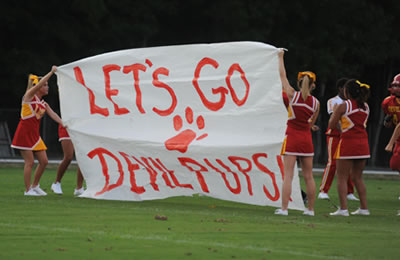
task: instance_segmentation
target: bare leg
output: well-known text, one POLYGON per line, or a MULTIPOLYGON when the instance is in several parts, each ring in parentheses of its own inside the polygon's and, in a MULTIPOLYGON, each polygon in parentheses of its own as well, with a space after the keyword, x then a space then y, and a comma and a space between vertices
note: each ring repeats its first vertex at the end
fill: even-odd
POLYGON ((354 184, 351 178, 351 177, 350 175, 347 183, 348 190, 348 194, 353 194, 354 192, 354 184))
POLYGON ((287 210, 288 208, 289 201, 292 190, 292 183, 294 172, 294 168, 296 161, 296 156, 290 155, 285 155, 284 158, 284 178, 282 188, 282 210, 287 210))
POLYGON ((21 155, 23 158, 25 163, 24 166, 24 180, 26 191, 27 193, 30 188, 31 186, 31 178, 32 170, 34 163, 34 156, 32 151, 30 150, 20 150, 21 155))
POLYGON ((37 167, 36 168, 33 181, 32 186, 35 187, 39 184, 40 179, 48 163, 48 161, 47 154, 45 150, 40 150, 42 151, 36 151, 34 152, 39 162, 37 167))
POLYGON ((61 182, 63 176, 70 164, 73 158, 74 150, 73 145, 71 140, 62 140, 61 143, 64 156, 62 161, 58 167, 57 170, 57 174, 55 183, 57 182, 61 182))
POLYGON ((83 176, 81 171, 78 165, 77 174, 77 185, 76 189, 81 189, 83 185, 83 176))
POLYGON ((360 201, 360 208, 363 209, 368 209, 367 206, 366 191, 366 187, 363 181, 362 176, 363 171, 366 163, 366 159, 359 159, 357 160, 353 160, 353 165, 351 173, 351 177, 354 183, 358 193, 360 201))
POLYGON ((316 189, 315 186, 315 182, 313 176, 312 170, 313 164, 313 159, 312 155, 307 157, 300 157, 302 171, 306 186, 306 190, 308 201, 308 209, 312 211, 314 210, 315 198, 316 189))
POLYGON ((337 162, 337 186, 340 203, 340 206, 342 210, 346 210, 347 208, 347 182, 350 175, 350 173, 352 166, 352 162, 351 160, 343 159, 338 159, 337 162))

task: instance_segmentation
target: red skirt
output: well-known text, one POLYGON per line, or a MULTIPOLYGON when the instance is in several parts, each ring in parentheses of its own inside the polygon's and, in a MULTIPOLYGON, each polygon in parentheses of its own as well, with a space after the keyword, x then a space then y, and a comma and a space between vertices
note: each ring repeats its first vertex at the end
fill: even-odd
POLYGON ((39 134, 40 120, 38 120, 34 117, 27 119, 21 119, 15 132, 11 146, 13 148, 23 150, 31 150, 36 151, 47 150, 47 148, 39 134))
POLYGON ((368 139, 366 138, 341 138, 334 157, 336 159, 363 159, 370 158, 370 152, 369 148, 368 139))
POLYGON ((286 131, 286 135, 283 143, 281 151, 281 155, 286 155, 307 156, 313 156, 314 154, 312 138, 311 131, 310 129, 304 130, 293 129, 288 127, 286 131))
POLYGON ((67 128, 65 128, 61 125, 59 125, 58 132, 59 137, 59 141, 65 140, 69 140, 71 139, 66 129, 67 128))

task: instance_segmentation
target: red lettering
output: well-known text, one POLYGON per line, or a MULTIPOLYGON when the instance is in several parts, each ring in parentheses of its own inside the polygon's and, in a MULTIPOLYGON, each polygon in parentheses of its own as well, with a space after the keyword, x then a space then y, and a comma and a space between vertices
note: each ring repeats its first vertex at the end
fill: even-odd
POLYGON ((166 84, 162 82, 158 79, 159 74, 167 76, 169 75, 169 70, 165 68, 159 68, 154 71, 153 76, 153 84, 154 86, 159 88, 163 88, 168 91, 168 92, 171 97, 172 101, 171 105, 168 109, 164 110, 159 110, 158 108, 154 107, 153 106, 153 111, 161 116, 167 116, 173 113, 173 112, 177 105, 177 98, 174 92, 171 87, 170 87, 166 84))
POLYGON ((86 88, 88 92, 89 96, 90 113, 93 114, 100 114, 107 117, 109 114, 109 112, 107 108, 102 108, 96 105, 95 102, 95 96, 92 90, 86 86, 81 69, 77 66, 78 67, 74 67, 74 72, 76 80, 86 88))
POLYGON ((156 168, 162 172, 162 177, 164 180, 167 186, 168 186, 173 189, 174 188, 176 187, 174 186, 173 186, 166 172, 162 169, 160 165, 159 165, 151 158, 149 158, 149 159, 156 168))
POLYGON ((105 178, 105 184, 102 190, 96 193, 95 196, 102 194, 107 191, 109 191, 122 185, 124 176, 124 171, 123 173, 122 165, 118 158, 109 151, 103 148, 97 148, 88 153, 88 157, 92 159, 96 154, 99 158, 102 168, 103 174, 105 178), (109 185, 109 181, 110 177, 108 171, 108 167, 106 161, 103 154, 107 155, 112 158, 117 162, 118 168, 120 175, 116 183, 111 185, 109 185))
POLYGON ((136 63, 138 64, 128 65, 130 66, 124 66, 123 71, 123 73, 129 74, 127 73, 133 72, 134 82, 134 86, 136 93, 136 105, 139 111, 144 114, 146 112, 145 111, 142 106, 142 95, 139 82, 139 70, 143 71, 144 72, 146 71, 146 67, 144 65, 140 64, 136 63))
POLYGON ((263 153, 257 153, 252 156, 252 158, 258 169, 266 173, 271 177, 273 186, 275 191, 275 196, 272 196, 264 184, 263 187, 264 192, 268 198, 272 201, 276 201, 279 199, 280 195, 280 193, 278 187, 276 183, 275 174, 269 170, 266 166, 262 165, 258 160, 260 157, 264 157, 267 158, 267 154, 263 153))
POLYGON ((114 111, 116 115, 120 115, 124 114, 129 113, 129 110, 125 108, 121 108, 113 101, 111 97, 114 96, 118 95, 119 91, 120 90, 115 89, 111 89, 110 76, 110 72, 113 71, 120 71, 121 67, 117 65, 113 64, 109 65, 107 65, 103 66, 103 71, 105 79, 105 94, 108 99, 113 103, 114 107, 114 111))
POLYGON ((149 67, 152 67, 153 64, 152 63, 150 60, 146 59, 145 62, 149 67))
POLYGON ((203 191, 209 193, 209 190, 204 178, 204 177, 201 172, 206 172, 208 171, 207 168, 202 165, 196 161, 190 158, 184 157, 179 157, 178 159, 181 164, 182 165, 188 168, 190 171, 195 172, 199 183, 203 191), (196 166, 200 168, 197 170, 193 169, 189 164, 197 165, 196 166))
POLYGON ((252 170, 252 166, 251 161, 245 158, 240 157, 236 156, 229 156, 228 159, 236 166, 239 171, 245 175, 246 181, 247 182, 249 195, 253 196, 252 188, 252 184, 249 176, 250 175, 246 174, 252 170), (238 161, 243 161, 247 163, 247 168, 245 169, 242 167, 238 161))
POLYGON ((188 188, 193 189, 193 186, 190 184, 180 184, 180 183, 176 177, 173 170, 168 170, 160 160, 160 159, 157 158, 156 160, 159 166, 160 165, 163 169, 163 171, 167 172, 170 176, 172 180, 176 186, 184 188, 188 188))
POLYGON ((210 165, 210 167, 221 175, 225 183, 225 184, 230 191, 235 194, 239 194, 241 191, 241 186, 240 181, 237 174, 231 171, 229 167, 222 163, 224 162, 220 161, 222 160, 216 159, 217 162, 229 172, 233 174, 236 184, 236 188, 232 188, 229 182, 226 177, 226 174, 215 167, 206 159, 204 159, 204 160, 209 167, 210 165))
POLYGON ((239 106, 243 105, 246 101, 248 97, 249 93, 250 86, 249 83, 246 78, 245 73, 242 69, 238 63, 234 64, 229 68, 227 77, 226 78, 226 83, 230 91, 232 96, 232 100, 239 106), (241 100, 239 100, 234 89, 233 88, 231 82, 231 78, 233 74, 236 71, 240 72, 240 76, 245 85, 246 89, 246 93, 243 99, 241 100))
POLYGON ((213 111, 217 111, 223 107, 225 103, 226 98, 225 97, 226 94, 228 94, 228 90, 225 88, 221 86, 216 89, 214 87, 212 90, 213 95, 220 94, 220 99, 216 102, 212 102, 208 100, 202 91, 199 86, 198 80, 200 76, 201 69, 206 65, 212 65, 214 68, 218 68, 219 65, 218 62, 210 58, 205 57, 201 60, 196 67, 194 75, 194 80, 193 78, 192 83, 196 90, 199 95, 202 102, 207 108, 213 111))
POLYGON ((158 185, 156 183, 157 174, 158 174, 150 165, 147 159, 143 157, 141 157, 141 160, 144 162, 139 161, 136 157, 132 156, 137 162, 138 163, 143 167, 144 167, 149 174, 150 176, 150 184, 153 188, 154 190, 159 191, 158 185))
POLYGON ((136 170, 140 169, 139 165, 137 164, 133 164, 130 160, 128 155, 122 152, 119 153, 124 157, 124 158, 126 162, 128 165, 128 169, 130 173, 130 179, 131 187, 131 191, 137 193, 137 194, 141 194, 145 192, 146 191, 144 187, 140 186, 137 186, 136 182, 135 171, 136 170))
MULTIPOLYGON (((253 196, 252 185, 249 174, 252 170, 252 161, 259 170, 267 174, 271 179, 274 192, 273 194, 264 183, 263 190, 267 198, 272 201, 277 201, 280 197, 280 191, 277 186, 275 173, 268 169, 267 164, 261 162, 261 159, 268 159, 267 153, 257 153, 252 155, 252 160, 237 156, 228 156, 228 160, 237 168, 236 172, 229 166, 220 159, 215 159, 214 164, 207 158, 203 159, 205 164, 203 165, 194 159, 186 157, 177 157, 180 164, 196 174, 197 180, 203 192, 209 193, 210 191, 205 179, 204 173, 211 171, 219 173, 226 187, 234 194, 241 194, 241 184, 238 172, 240 172, 245 176, 248 187, 249 196, 253 196), (228 172, 233 176, 228 178, 228 172)), ((139 159, 132 155, 129 155, 123 152, 118 152, 125 160, 130 176, 131 191, 138 194, 146 193, 144 186, 138 186, 136 180, 137 175, 136 171, 143 167, 145 168, 149 175, 150 181, 149 183, 155 191, 160 191, 157 181, 157 175, 160 173, 165 183, 165 185, 172 189, 177 187, 193 189, 192 184, 181 184, 177 178, 174 171, 169 169, 163 164, 159 158, 143 157, 139 159)), ((97 155, 102 168, 102 172, 105 179, 105 183, 103 188, 94 194, 97 196, 116 188, 122 185, 124 178, 124 171, 120 160, 111 152, 106 149, 99 147, 88 153, 87 156, 92 159, 97 155), (114 184, 110 184, 109 166, 106 160, 107 156, 114 160, 118 167, 119 176, 114 184)), ((281 173, 282 181, 284 178, 284 166, 281 156, 275 156, 281 173)))

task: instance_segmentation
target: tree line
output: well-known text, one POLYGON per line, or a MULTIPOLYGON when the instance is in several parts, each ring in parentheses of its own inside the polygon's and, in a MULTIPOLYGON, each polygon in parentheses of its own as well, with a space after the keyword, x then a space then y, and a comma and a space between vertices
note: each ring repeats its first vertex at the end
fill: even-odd
MULTIPOLYGON (((393 0, 378 1, 374 0, 309 0, 305 1, 285 0, 171 0, 167 1, 159 0, 140 1, 134 0, 69 0, 57 1, 45 0, 39 1, 15 0, 2 3, 0 25, 4 36, 1 45, 1 76, 3 85, 0 91, 2 109, 19 109, 29 73, 43 75, 50 70, 52 64, 61 65, 83 58, 116 50, 134 48, 199 43, 210 43, 234 41, 257 41, 289 49, 285 60, 289 79, 295 86, 297 71, 310 70, 317 74, 317 87, 314 94, 321 102, 321 113, 317 122, 321 129, 314 137, 317 152, 315 161, 322 164, 326 161, 325 130, 329 119, 326 110, 326 100, 336 94, 335 83, 339 77, 356 78, 371 85, 371 96, 369 100, 371 111, 368 127, 372 156, 368 165, 380 167, 387 166, 389 155, 384 152, 384 147, 392 132, 382 127, 383 115, 379 104, 388 94, 387 88, 394 75, 400 72, 400 35, 397 31, 399 23, 400 4, 393 0)), ((53 108, 58 108, 58 94, 56 88, 51 88, 49 95, 46 99, 53 108)), ((56 85, 53 78, 49 85, 56 85)))

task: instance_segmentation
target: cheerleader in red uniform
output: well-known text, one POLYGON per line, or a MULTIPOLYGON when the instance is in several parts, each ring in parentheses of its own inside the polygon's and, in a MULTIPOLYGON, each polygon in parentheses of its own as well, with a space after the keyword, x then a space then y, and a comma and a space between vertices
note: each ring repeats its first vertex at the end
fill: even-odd
POLYGON ((288 206, 292 188, 292 182, 294 173, 294 169, 297 157, 299 158, 306 185, 306 190, 308 201, 308 208, 304 211, 304 215, 314 216, 315 188, 315 182, 312 174, 313 158, 314 153, 312 140, 311 129, 319 129, 314 124, 319 113, 319 101, 311 95, 311 91, 315 88, 316 75, 312 72, 299 72, 297 85, 301 91, 295 91, 290 85, 286 76, 286 72, 284 64, 284 52, 282 48, 278 53, 279 59, 279 67, 283 90, 285 91, 289 99, 287 127, 285 139, 283 143, 281 154, 284 155, 284 178, 282 188, 282 204, 281 208, 276 210, 274 214, 281 215, 288 215, 288 206))
MULTIPOLYGON (((58 133, 62 148, 64 156, 63 159, 57 169, 56 181, 51 185, 51 189, 54 193, 59 194, 63 194, 61 186, 61 180, 64 174, 71 162, 73 158, 74 152, 74 147, 66 128, 61 125, 59 125, 58 133)), ((77 185, 74 191, 74 195, 77 196, 81 195, 84 191, 83 184, 83 176, 78 165, 77 174, 77 185)))
MULTIPOLYGON (((334 157, 335 152, 340 139, 340 132, 336 128, 332 129, 328 128, 326 133, 327 139, 328 161, 322 177, 320 188, 320 192, 318 196, 319 199, 329 199, 328 191, 329 191, 335 175, 336 171, 336 161, 334 157)), ((338 93, 335 97, 329 99, 327 103, 327 111, 330 116, 333 113, 334 107, 338 105, 343 103, 345 99, 344 94, 344 84, 349 80, 346 78, 342 78, 337 81, 336 86, 338 93)), ((349 175, 348 184, 348 190, 347 199, 359 201, 354 195, 354 186, 349 175)))
POLYGON ((334 156, 337 161, 337 185, 340 203, 340 207, 337 211, 329 214, 335 216, 349 216, 346 197, 347 193, 347 181, 350 175, 358 192, 360 202, 360 208, 350 214, 355 215, 370 215, 367 205, 366 192, 366 188, 362 178, 363 171, 365 167, 367 158, 370 158, 370 153, 368 141, 368 136, 366 130, 366 126, 369 115, 369 108, 366 102, 369 96, 369 90, 370 86, 362 83, 357 80, 352 79, 347 81, 344 85, 346 101, 336 107, 329 121, 329 128, 335 129, 340 121, 341 128, 341 135, 339 143, 334 156))
POLYGON ((39 181, 48 163, 48 160, 46 152, 47 148, 39 134, 40 125, 40 121, 45 112, 54 120, 58 123, 63 124, 60 118, 42 98, 43 96, 47 95, 49 90, 48 81, 51 76, 55 73, 57 67, 53 66, 50 72, 42 78, 31 74, 29 77, 27 89, 22 99, 21 118, 14 136, 11 147, 19 149, 25 163, 24 168, 24 173, 25 191, 24 195, 29 196, 44 196, 48 194, 40 188, 39 181), (34 163, 34 157, 35 155, 39 163, 35 171, 33 182, 31 184, 31 174, 34 163))

